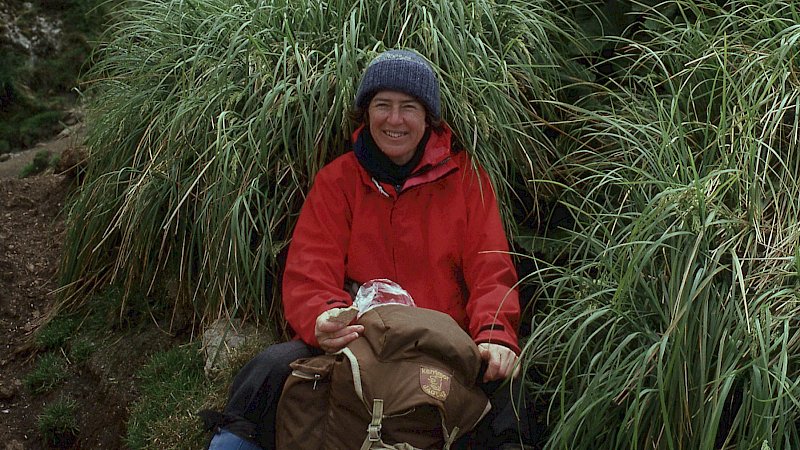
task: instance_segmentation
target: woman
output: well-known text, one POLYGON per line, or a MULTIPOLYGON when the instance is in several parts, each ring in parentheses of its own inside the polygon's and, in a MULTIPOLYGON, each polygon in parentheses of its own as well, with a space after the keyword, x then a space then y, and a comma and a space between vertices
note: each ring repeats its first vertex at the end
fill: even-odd
POLYGON ((467 154, 457 148, 451 131, 441 120, 439 82, 431 67, 419 54, 405 50, 391 50, 378 55, 366 69, 357 92, 354 115, 362 124, 353 134, 353 149, 320 170, 305 202, 290 245, 282 286, 285 317, 299 339, 269 347, 245 366, 234 381, 224 415, 210 449, 245 449, 274 448, 275 409, 292 360, 340 350, 364 332, 361 325, 343 325, 330 317, 353 302, 345 287, 346 280, 362 283, 377 278, 390 278, 409 292, 418 306, 442 311, 453 317, 473 338, 485 363, 484 386, 493 404, 492 411, 469 438, 474 448, 502 448, 505 443, 517 442, 528 433, 526 416, 519 423, 511 406, 509 388, 496 389, 506 378, 517 374, 519 302, 513 287, 517 280, 490 181, 483 169, 477 168, 467 154))

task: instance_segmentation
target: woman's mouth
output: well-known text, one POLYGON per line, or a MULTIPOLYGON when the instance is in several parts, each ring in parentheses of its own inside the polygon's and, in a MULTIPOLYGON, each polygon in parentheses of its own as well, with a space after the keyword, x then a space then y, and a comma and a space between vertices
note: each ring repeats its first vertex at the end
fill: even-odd
POLYGON ((393 131, 383 131, 384 134, 391 138, 395 139, 400 138, 406 135, 408 133, 403 132, 393 131))

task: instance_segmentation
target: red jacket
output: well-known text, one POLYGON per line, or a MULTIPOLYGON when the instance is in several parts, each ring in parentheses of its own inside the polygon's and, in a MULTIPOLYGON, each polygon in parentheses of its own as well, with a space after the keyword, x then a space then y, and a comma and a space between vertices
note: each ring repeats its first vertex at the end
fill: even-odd
MULTIPOLYGON (((518 294, 513 287, 517 280, 490 180, 483 169, 475 169, 466 152, 451 153, 451 133, 447 130, 440 134, 431 133, 422 161, 398 194, 393 186, 375 181, 359 163, 351 150, 324 167, 317 175, 300 214, 289 250, 283 281, 283 300, 286 320, 301 339, 312 346, 318 346, 314 331, 317 316, 330 308, 348 306, 353 302, 344 288, 345 279, 350 279, 362 283, 379 277, 393 280, 409 292, 417 306, 438 310, 451 315, 478 343, 490 342, 504 345, 519 353, 517 330, 520 312, 518 294)), ((354 133, 353 142, 360 131, 354 133)))

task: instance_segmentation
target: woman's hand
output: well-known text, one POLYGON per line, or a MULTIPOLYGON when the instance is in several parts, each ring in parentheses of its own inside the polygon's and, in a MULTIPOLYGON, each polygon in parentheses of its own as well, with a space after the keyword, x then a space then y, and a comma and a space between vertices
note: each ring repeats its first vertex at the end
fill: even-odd
POLYGON ((338 318, 339 314, 347 308, 334 308, 324 312, 317 317, 315 328, 315 335, 321 349, 327 353, 333 353, 342 349, 348 344, 359 337, 364 330, 363 325, 350 325, 338 318))
POLYGON ((510 376, 516 377, 519 373, 519 367, 516 363, 518 358, 514 351, 509 348, 502 345, 489 343, 479 343, 478 347, 481 357, 487 364, 487 368, 484 374, 483 382, 487 382, 506 378, 510 376))

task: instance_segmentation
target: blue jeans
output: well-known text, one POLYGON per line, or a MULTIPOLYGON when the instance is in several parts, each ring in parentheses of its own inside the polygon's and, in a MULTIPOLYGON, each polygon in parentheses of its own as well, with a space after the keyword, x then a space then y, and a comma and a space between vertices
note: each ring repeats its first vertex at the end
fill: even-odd
POLYGON ((213 436, 208 450, 261 450, 263 448, 234 434, 223 429, 217 434, 213 436))

